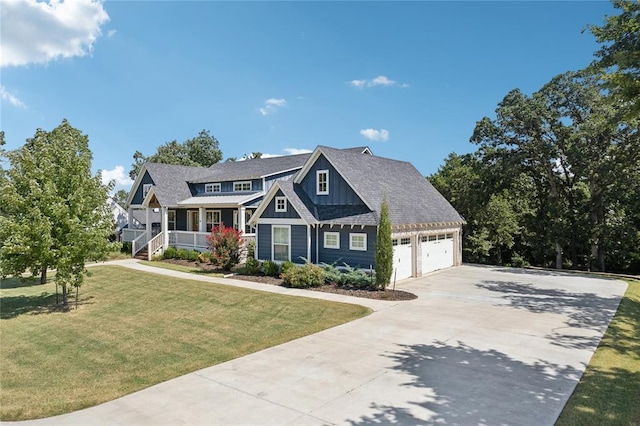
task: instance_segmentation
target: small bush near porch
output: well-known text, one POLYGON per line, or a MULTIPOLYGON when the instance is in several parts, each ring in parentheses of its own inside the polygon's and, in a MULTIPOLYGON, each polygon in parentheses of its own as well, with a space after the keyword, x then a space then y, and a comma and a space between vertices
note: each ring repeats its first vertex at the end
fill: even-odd
POLYGON ((80 292, 80 305, 77 311, 61 312, 54 310, 55 288, 53 281, 43 285, 11 279, 2 280, 0 289, 2 345, 0 351, 0 421, 41 418, 68 412, 99 404, 178 376, 319 331, 367 315, 368 309, 361 306, 335 303, 314 299, 285 296, 128 270, 122 267, 92 267, 93 276, 87 278, 80 292))

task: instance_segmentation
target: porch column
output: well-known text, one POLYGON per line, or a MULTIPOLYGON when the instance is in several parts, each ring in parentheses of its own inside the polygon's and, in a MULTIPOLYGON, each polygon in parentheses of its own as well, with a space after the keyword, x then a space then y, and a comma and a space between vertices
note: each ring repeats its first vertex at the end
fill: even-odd
POLYGON ((163 250, 167 248, 168 246, 169 241, 168 228, 168 208, 166 207, 162 207, 161 224, 161 231, 163 234, 163 250))
POLYGON ((205 212, 205 208, 204 207, 200 207, 199 210, 199 228, 198 226, 199 232, 206 232, 205 212))
POLYGON ((244 206, 240 206, 238 209, 238 230, 242 232, 244 235, 245 231, 245 212, 246 210, 244 206))
POLYGON ((145 226, 147 234, 147 240, 150 240, 151 238, 152 229, 151 218, 151 210, 148 206, 146 209, 146 224, 145 226))

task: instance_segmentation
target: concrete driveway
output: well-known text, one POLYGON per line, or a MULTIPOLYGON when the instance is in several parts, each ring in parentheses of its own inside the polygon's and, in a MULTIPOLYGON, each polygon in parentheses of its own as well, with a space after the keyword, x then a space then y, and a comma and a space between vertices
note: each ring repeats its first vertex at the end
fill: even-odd
POLYGON ((416 293, 420 298, 406 302, 364 302, 376 310, 368 317, 219 365, 201 370, 95 407, 69 414, 26 423, 37 424, 291 424, 295 425, 318 424, 496 424, 553 425, 575 387, 608 325, 626 288, 625 282, 549 272, 534 272, 492 267, 462 266, 400 283, 398 288, 416 293))

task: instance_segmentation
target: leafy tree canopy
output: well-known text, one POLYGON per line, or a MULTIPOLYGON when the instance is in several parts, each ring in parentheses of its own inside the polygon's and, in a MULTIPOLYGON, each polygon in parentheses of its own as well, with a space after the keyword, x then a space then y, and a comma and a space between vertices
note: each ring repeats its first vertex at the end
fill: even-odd
POLYGON ((190 166, 195 166, 208 167, 222 160, 222 152, 219 147, 219 141, 207 130, 202 130, 197 136, 182 143, 173 140, 162 145, 158 148, 156 153, 150 156, 146 156, 138 150, 133 155, 134 162, 129 173, 130 177, 135 180, 142 165, 146 162, 172 164, 190 166))
POLYGON ((85 272, 85 261, 104 260, 111 248, 108 238, 113 230, 113 219, 107 204, 109 186, 102 185, 100 173, 92 177, 91 170, 92 155, 88 145, 88 138, 63 119, 62 124, 49 132, 38 129, 33 137, 22 148, 6 153, 10 163, 9 169, 0 174, 0 275, 19 275, 28 270, 34 275, 41 272, 41 281, 46 282, 46 268, 56 269, 55 281, 62 286, 63 304, 67 305, 67 294, 70 287, 79 287, 82 283, 85 272))

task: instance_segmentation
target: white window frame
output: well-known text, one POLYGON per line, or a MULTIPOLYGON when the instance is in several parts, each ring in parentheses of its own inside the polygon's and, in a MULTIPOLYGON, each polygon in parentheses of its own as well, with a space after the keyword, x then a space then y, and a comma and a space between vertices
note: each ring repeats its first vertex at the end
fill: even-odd
POLYGON ((316 194, 319 195, 328 195, 329 193, 329 170, 317 170, 316 173, 316 194), (324 182, 321 182, 320 178, 323 174, 324 176, 324 182), (321 184, 324 184, 325 187, 323 191, 321 188, 321 184))
POLYGON ((323 242, 324 241, 323 247, 329 249, 340 249, 340 233, 338 232, 324 232, 323 242), (336 238, 336 244, 331 245, 333 244, 328 243, 327 238, 329 236, 335 236, 336 238))
POLYGON ((250 220, 255 210, 251 210, 247 209, 246 211, 245 209, 245 228, 244 233, 245 235, 250 234, 255 234, 256 232, 256 227, 249 224, 249 220, 250 220))
POLYGON ((146 198, 147 195, 150 190, 153 186, 153 184, 143 184, 143 192, 142 190, 143 199, 146 198))
POLYGON ((219 183, 207 183, 206 185, 205 183, 205 188, 204 192, 207 193, 217 193, 221 192, 221 184, 219 183))
MULTIPOLYGON (((291 225, 271 225, 271 259, 275 262, 291 261, 291 225), (285 260, 280 259, 276 260, 275 257, 275 233, 276 229, 286 229, 288 234, 288 242, 287 259, 285 260)), ((284 245, 283 243, 278 245, 284 245)))
POLYGON ((366 251, 367 249, 367 234, 365 233, 350 233, 349 236, 349 248, 350 250, 359 251, 366 251), (363 247, 354 246, 354 237, 363 237, 363 247))
POLYGON ((275 199, 275 212, 287 212, 287 200, 285 196, 276 196, 275 199), (280 203, 282 203, 282 206, 279 206, 280 203))
POLYGON ((205 231, 207 232, 211 232, 215 226, 220 227, 222 224, 221 210, 205 210, 205 231), (215 222, 215 217, 216 213, 218 216, 218 222, 215 222), (211 214, 211 221, 209 221, 209 214, 211 214), (211 227, 208 226, 211 225, 211 227))
POLYGON ((252 191, 252 181, 237 181, 239 182, 234 182, 233 187, 234 192, 247 192, 252 191), (248 185, 248 189, 243 189, 244 185, 245 186, 248 185))
POLYGON ((167 229, 170 231, 176 230, 176 227, 177 215, 175 210, 168 210, 167 213, 167 229), (171 220, 171 219, 173 215, 173 220, 171 220))

